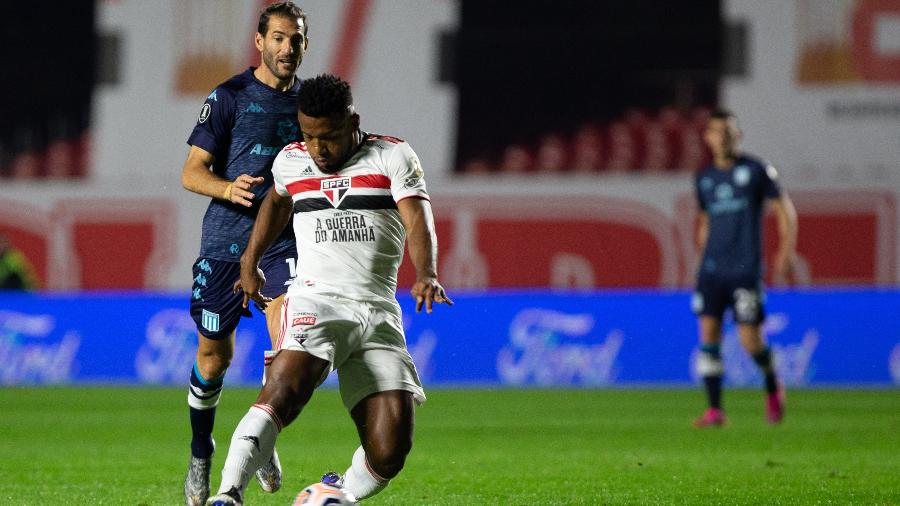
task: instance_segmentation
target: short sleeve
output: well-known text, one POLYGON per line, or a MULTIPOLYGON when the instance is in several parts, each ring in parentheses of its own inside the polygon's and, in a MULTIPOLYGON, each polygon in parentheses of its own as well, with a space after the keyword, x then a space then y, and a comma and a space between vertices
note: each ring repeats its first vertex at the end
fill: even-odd
POLYGON ((781 196, 781 192, 779 182, 779 175, 775 167, 769 164, 765 164, 762 177, 762 191, 764 198, 769 199, 779 198, 781 196))
POLYGON ((227 146, 231 139, 231 133, 234 122, 235 101, 232 93, 222 87, 218 87, 210 93, 202 106, 195 126, 187 142, 190 145, 199 147, 210 153, 216 153, 227 146))
POLYGON ((400 142, 391 152, 387 160, 387 174, 391 181, 391 193, 395 202, 411 197, 416 197, 430 200, 426 188, 424 173, 418 157, 407 142, 400 142))
POLYGON ((276 158, 273 163, 271 170, 273 177, 273 186, 276 192, 281 196, 285 197, 290 196, 290 194, 286 187, 285 178, 283 172, 283 168, 285 160, 283 156, 283 150, 276 158))

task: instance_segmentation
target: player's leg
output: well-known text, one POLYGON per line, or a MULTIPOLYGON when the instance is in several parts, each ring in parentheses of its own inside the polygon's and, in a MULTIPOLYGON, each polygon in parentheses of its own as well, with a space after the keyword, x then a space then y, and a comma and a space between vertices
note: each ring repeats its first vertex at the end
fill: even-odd
POLYGON ((277 343, 282 331, 282 323, 283 305, 285 294, 280 294, 271 301, 267 306, 265 310, 265 314, 272 350, 276 350, 277 343))
MULTIPOLYGON (((264 371, 262 381, 264 386, 270 365, 278 351, 282 328, 285 294, 288 287, 296 274, 296 248, 290 248, 289 250, 274 254, 264 256, 260 265, 266 277, 267 282, 262 290, 262 294, 273 299, 265 309, 267 328, 271 344, 271 349, 264 352, 264 371)), ((269 460, 259 467, 256 472, 257 481, 264 492, 273 493, 281 489, 282 477, 282 470, 277 450, 273 449, 269 460)))
POLYGON ((190 466, 184 485, 185 503, 189 505, 203 504, 209 493, 209 470, 215 445, 212 437, 217 407, 224 383, 224 376, 233 358, 235 330, 243 312, 240 296, 233 293, 231 285, 239 274, 239 264, 232 262, 220 262, 201 258, 194 265, 194 276, 190 311, 198 330, 198 349, 195 361, 189 375, 188 402, 192 434, 190 466))
POLYGON ((779 423, 784 418, 784 390, 782 385, 778 380, 772 361, 770 349, 767 344, 759 324, 741 324, 738 329, 742 346, 752 357, 754 361, 759 367, 764 376, 764 386, 766 394, 766 416, 768 421, 773 424, 779 423))
POLYGON ((721 354, 722 319, 711 316, 703 315, 699 317, 700 340, 700 352, 697 363, 697 370, 702 379, 707 398, 708 407, 701 417, 694 421, 694 425, 699 427, 721 425, 725 423, 725 415, 722 406, 722 385, 724 370, 721 354))
POLYGON ((216 408, 222 391, 224 376, 233 357, 235 332, 231 331, 227 336, 221 339, 210 339, 200 334, 198 338, 198 349, 194 367, 191 372, 188 401, 192 428, 192 455, 199 457, 208 458, 213 452, 212 432, 214 424, 216 408))
POLYGON ((268 379, 257 399, 235 429, 222 473, 222 481, 218 492, 241 500, 250 476, 267 461, 273 450, 277 436, 281 430, 295 419, 309 400, 317 386, 330 369, 330 362, 305 352, 294 350, 282 350, 272 362, 268 379))
POLYGON ((412 447, 413 437, 415 403, 413 393, 402 390, 392 390, 375 393, 363 399, 351 411, 351 415, 357 427, 361 445, 354 453, 350 467, 346 470, 343 480, 343 487, 359 500, 373 496, 385 488, 393 477, 399 474, 412 447))
POLYGON ((784 415, 784 390, 778 380, 773 365, 770 349, 761 326, 765 317, 764 292, 760 283, 755 280, 749 280, 743 286, 735 290, 734 294, 735 306, 735 318, 738 324, 738 331, 741 345, 759 367, 764 376, 764 386, 766 394, 766 413, 769 423, 779 423, 784 415))
POLYGON ((391 479, 399 473, 412 446, 415 406, 426 400, 414 363, 406 348, 399 306, 369 304, 363 314, 369 323, 368 330, 359 347, 342 362, 336 361, 342 398, 357 427, 361 445, 355 452, 343 479, 343 487, 357 499, 365 499, 383 490, 391 479))
POLYGON ((700 346, 700 351, 696 364, 698 374, 702 379, 707 398, 708 406, 704 413, 694 421, 694 425, 699 427, 723 425, 725 421, 725 415, 722 406, 722 384, 724 369, 721 355, 722 319, 726 303, 721 294, 721 288, 714 280, 701 278, 692 302, 694 311, 698 316, 698 326, 700 346))
POLYGON ((224 374, 233 355, 234 335, 233 330, 226 338, 217 340, 208 339, 201 334, 199 338, 197 357, 191 372, 188 399, 192 435, 191 442, 191 456, 188 473, 185 479, 184 488, 185 503, 190 506, 204 504, 210 492, 209 480, 213 453, 215 449, 215 443, 212 437, 216 411, 223 384, 224 374))

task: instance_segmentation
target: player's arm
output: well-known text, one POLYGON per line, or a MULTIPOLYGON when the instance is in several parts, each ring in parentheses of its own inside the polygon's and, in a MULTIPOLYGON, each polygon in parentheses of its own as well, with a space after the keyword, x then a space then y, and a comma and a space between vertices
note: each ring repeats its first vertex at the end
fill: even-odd
POLYGON ((707 212, 701 211, 697 217, 695 245, 697 249, 698 254, 702 254, 707 244, 709 232, 709 216, 707 212))
POLYGON ((189 191, 210 197, 215 198, 250 207, 255 195, 249 190, 265 180, 261 177, 253 177, 247 174, 242 174, 233 182, 228 181, 216 175, 211 169, 215 158, 212 154, 200 147, 192 145, 189 152, 182 171, 182 186, 189 191))
POLYGON ((274 186, 267 194, 262 203, 251 233, 248 244, 240 260, 241 271, 240 280, 236 283, 234 289, 243 289, 243 307, 248 307, 248 303, 251 298, 264 309, 271 300, 260 293, 265 283, 265 278, 259 266, 263 253, 268 249, 283 230, 290 220, 293 206, 291 197, 279 195, 274 186))
POLYGON ((776 275, 786 277, 792 272, 796 251, 797 236, 798 228, 796 211, 792 201, 785 191, 782 191, 780 197, 769 199, 769 206, 775 217, 779 240, 779 245, 774 258, 773 270, 776 275))
POLYGON ((407 235, 407 245, 411 261, 415 269, 416 280, 410 292, 416 300, 416 313, 424 306, 427 313, 431 313, 433 302, 443 303, 453 305, 452 301, 447 295, 437 279, 437 242, 431 206, 427 199, 415 197, 401 199, 397 204, 407 235))

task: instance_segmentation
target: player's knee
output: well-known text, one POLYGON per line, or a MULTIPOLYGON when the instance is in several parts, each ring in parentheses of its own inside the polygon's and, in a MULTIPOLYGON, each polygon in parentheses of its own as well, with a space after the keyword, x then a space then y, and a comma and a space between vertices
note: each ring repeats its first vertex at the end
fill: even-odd
POLYGON ((218 378, 224 375, 231 363, 232 358, 231 354, 225 354, 210 350, 206 351, 198 352, 197 359, 197 364, 201 375, 205 378, 218 378))
POLYGON ((390 479, 396 476, 403 468, 407 457, 412 447, 412 438, 401 438, 401 440, 386 444, 376 445, 366 452, 367 460, 374 471, 380 476, 386 479, 390 479))
POLYGON ((311 397, 312 391, 308 391, 295 385, 291 385, 281 381, 270 379, 263 388, 258 401, 271 405, 275 410, 285 427, 297 418, 302 410, 309 401, 311 397))

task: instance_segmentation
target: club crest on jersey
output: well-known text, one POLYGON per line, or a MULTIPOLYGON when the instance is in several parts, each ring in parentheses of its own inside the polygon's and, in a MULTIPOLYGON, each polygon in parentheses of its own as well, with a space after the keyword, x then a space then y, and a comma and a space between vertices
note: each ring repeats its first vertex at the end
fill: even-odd
POLYGON ((320 190, 330 202, 334 208, 338 208, 351 187, 351 178, 347 176, 342 177, 325 179, 320 181, 320 190))

